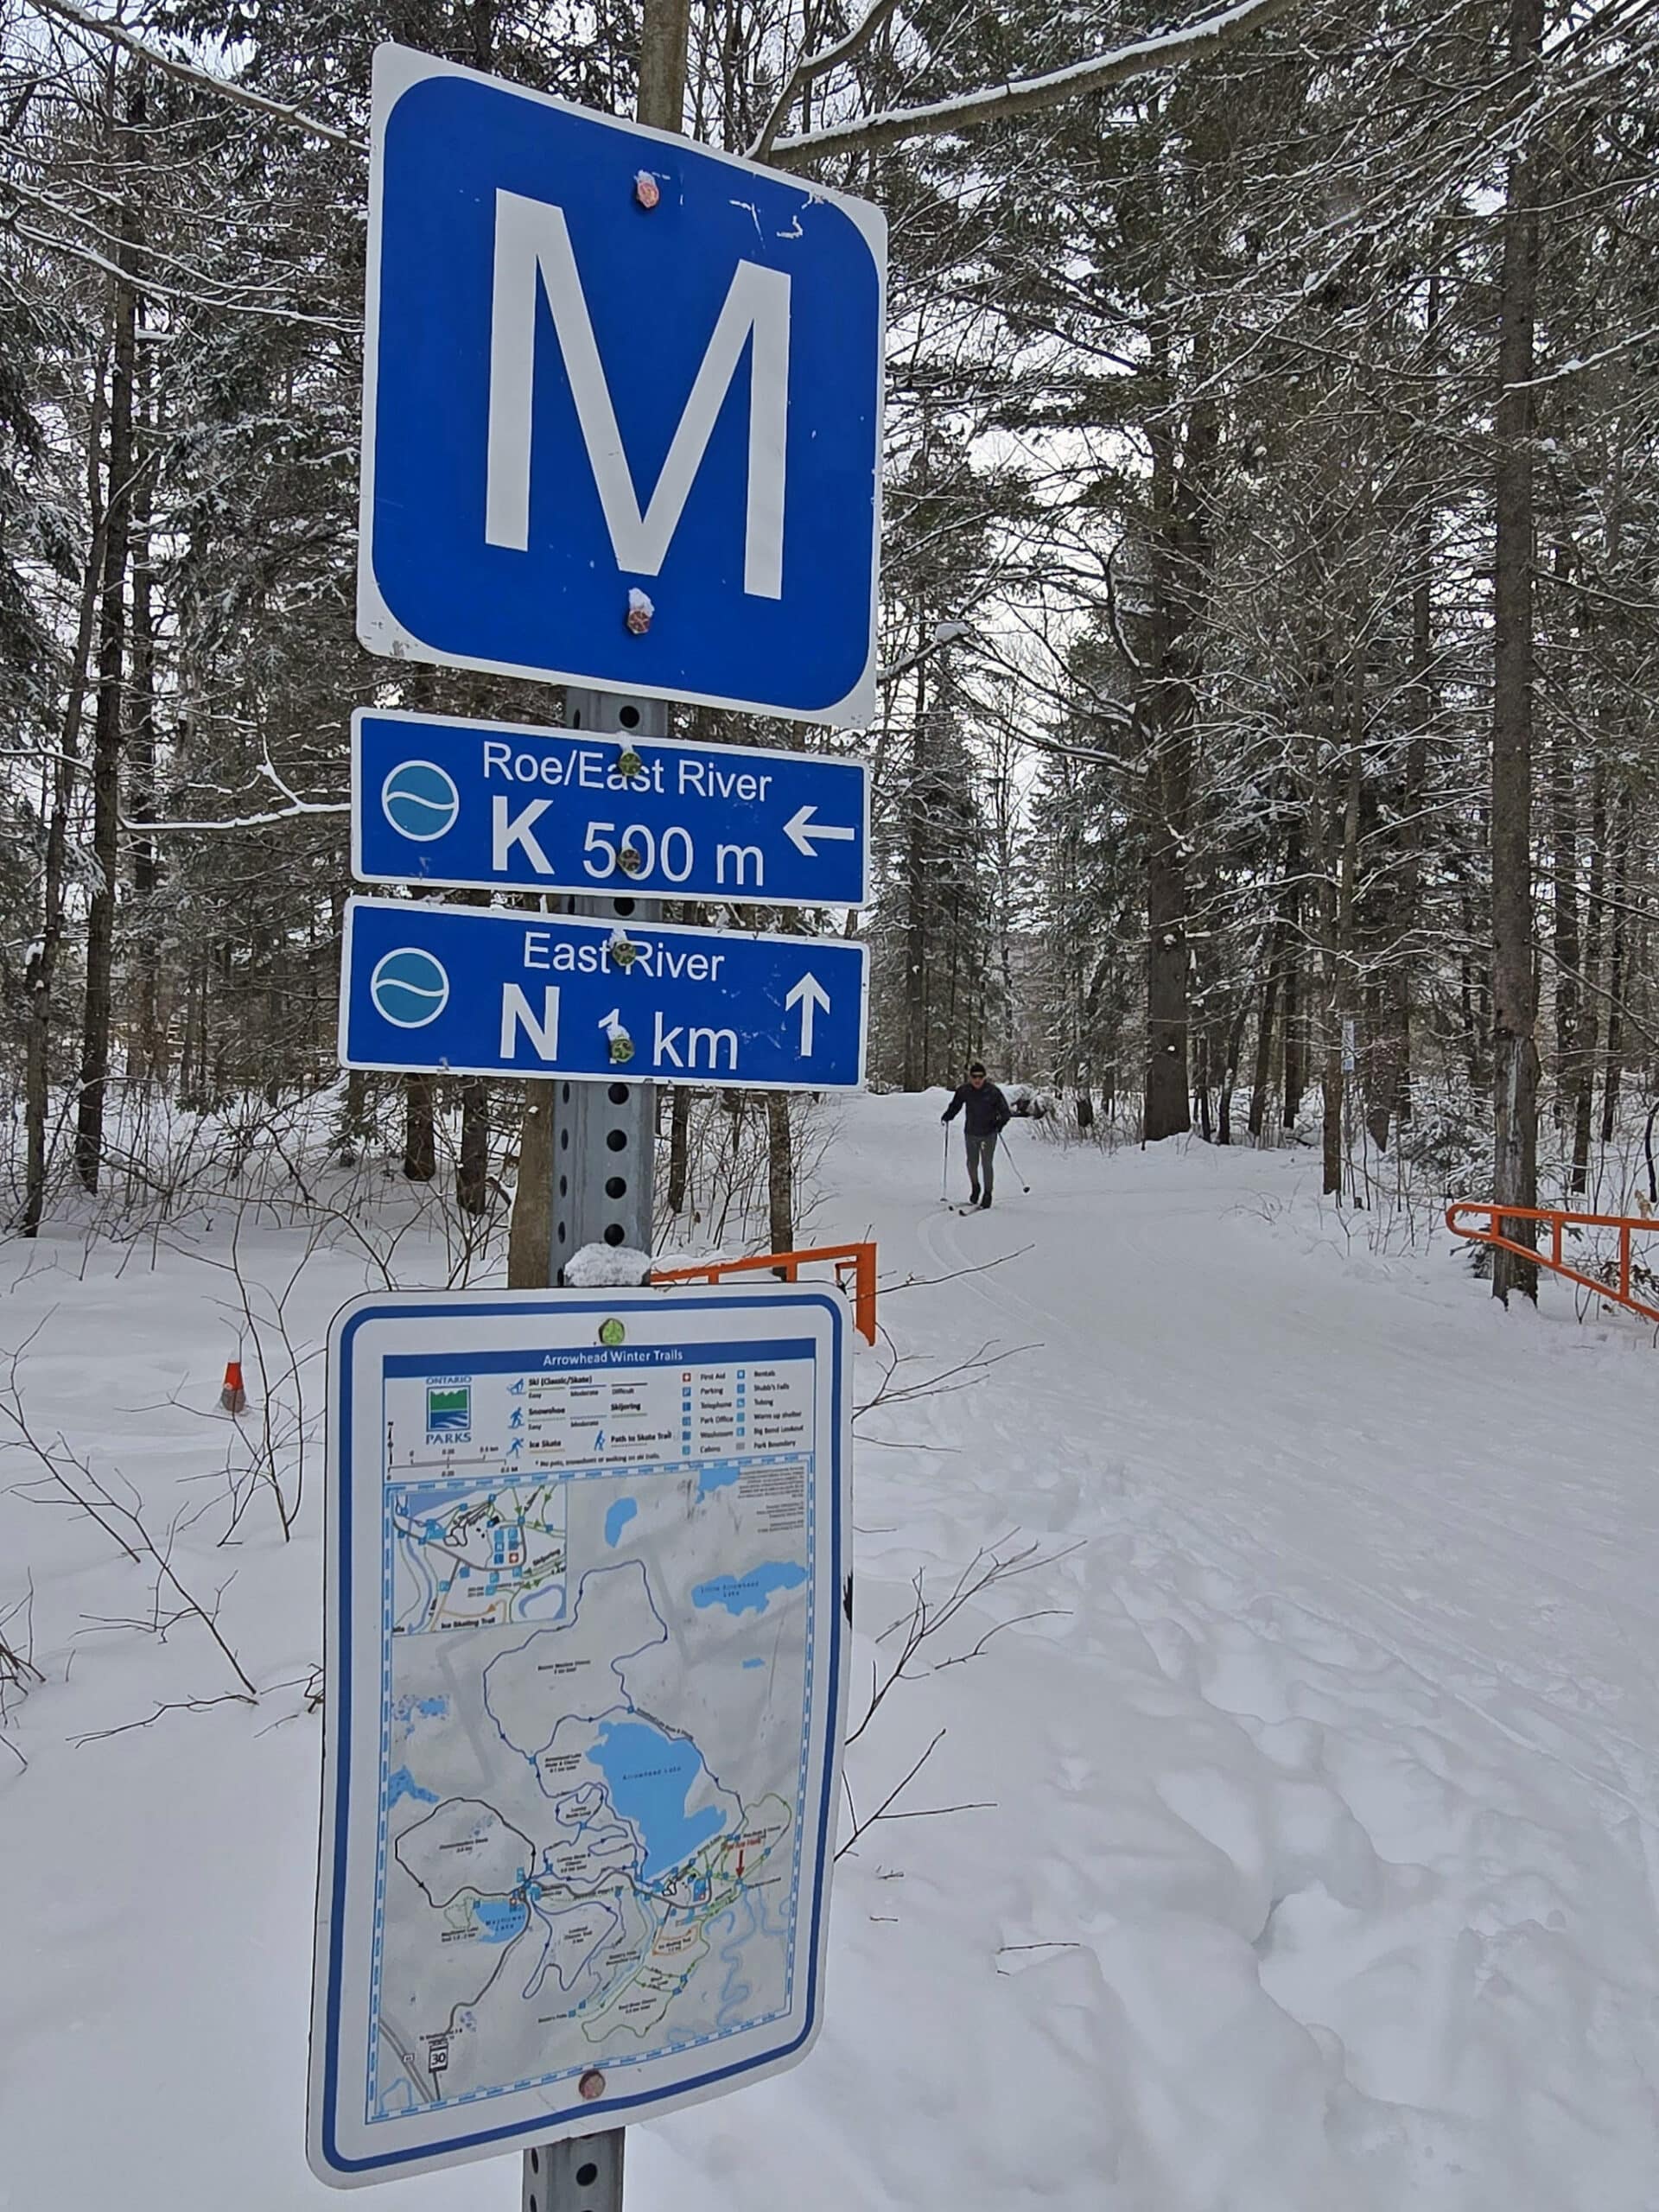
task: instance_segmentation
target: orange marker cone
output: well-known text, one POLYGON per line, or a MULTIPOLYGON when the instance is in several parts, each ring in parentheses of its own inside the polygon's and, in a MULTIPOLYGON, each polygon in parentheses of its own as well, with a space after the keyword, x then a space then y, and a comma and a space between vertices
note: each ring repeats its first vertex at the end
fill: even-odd
POLYGON ((242 1365, 238 1359, 227 1362, 219 1401, 220 1408, 234 1415, 246 1410, 247 1398, 244 1384, 242 1365))

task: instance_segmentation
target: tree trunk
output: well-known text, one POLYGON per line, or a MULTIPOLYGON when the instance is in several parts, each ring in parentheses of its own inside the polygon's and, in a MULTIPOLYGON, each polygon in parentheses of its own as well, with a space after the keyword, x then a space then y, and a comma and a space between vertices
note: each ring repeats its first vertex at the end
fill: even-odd
POLYGON ((406 1180, 429 1182, 436 1175, 435 1110, 435 1078, 428 1073, 411 1073, 404 1077, 405 1112, 403 1172, 406 1180))
POLYGON ((148 364, 139 351, 135 364, 139 386, 131 505, 131 644, 129 688, 130 711, 126 745, 129 770, 128 813, 132 825, 131 855, 135 915, 132 956, 136 969, 136 1034, 137 1073, 148 1083, 166 1077, 168 1053, 161 1000, 161 950, 156 898, 162 871, 152 824, 156 815, 155 689, 156 639, 153 602, 152 505, 157 452, 153 410, 144 397, 148 364))
MULTIPOLYGON (((1331 983, 1332 1054, 1327 1052, 1325 1080, 1327 1132, 1325 1148, 1325 1193, 1341 1197, 1343 1180, 1344 1116, 1357 1065, 1357 995, 1356 986, 1357 957, 1356 917, 1363 762, 1361 686, 1357 666, 1351 666, 1345 676, 1349 730, 1339 874, 1336 888, 1331 983), (1328 1128, 1333 1075, 1338 1121, 1334 1134, 1328 1128)), ((1358 1204, 1357 1191, 1349 1195, 1358 1204)))
POLYGON ((929 696, 927 670, 925 662, 918 671, 914 711, 911 779, 905 852, 906 901, 903 1087, 907 1091, 921 1090, 928 1081, 930 1009, 927 915, 928 837, 926 818, 931 802, 928 734, 929 696))
POLYGON ((1187 1082, 1187 946, 1185 931, 1185 843, 1162 814, 1154 823, 1147 869, 1147 1052, 1145 1134, 1147 1141, 1158 1141, 1192 1128, 1187 1082))
POLYGON ((1280 988, 1281 932, 1277 925, 1270 938, 1257 1027, 1250 1100, 1248 1115, 1248 1132, 1253 1142, 1260 1144, 1264 1130, 1273 1059, 1275 1005, 1280 988))
POLYGON ((677 135, 682 133, 689 36, 690 0, 650 0, 645 9, 642 25, 637 120, 645 125, 677 135))
POLYGON ((1556 1073, 1554 1110, 1556 1125, 1564 1130, 1571 1124, 1577 1092, 1582 1003, 1582 963, 1578 884, 1579 853, 1576 766, 1564 717, 1556 717, 1551 732, 1551 791, 1556 1073))
POLYGON ((1630 798, 1628 791, 1620 793, 1615 805, 1611 876, 1611 939, 1600 1140, 1604 1148, 1611 1143, 1616 1132, 1624 1055, 1624 1003, 1629 963, 1630 915, 1629 866, 1630 798))
POLYGON ((483 1216, 488 1210, 490 1112, 490 1084, 486 1077, 474 1077, 464 1079, 461 1086, 461 1122, 457 1166, 456 1197, 460 1211, 474 1217, 483 1216))
MULTIPOLYGON (((1439 713, 1439 687, 1435 674, 1433 594, 1435 522, 1432 482, 1421 484, 1413 529, 1414 553, 1411 607, 1412 660, 1409 689, 1412 734, 1407 745, 1403 794, 1404 820, 1398 904, 1398 934, 1390 982, 1394 1059, 1390 1104, 1396 1131, 1410 1120, 1413 1109, 1412 1071, 1417 974, 1422 925, 1422 887, 1429 739, 1439 713)), ((1441 301, 1439 232, 1433 241, 1425 322, 1425 360, 1430 376, 1438 373, 1441 301)))
POLYGON ((790 1097, 787 1092, 773 1091, 766 1094, 769 1225, 770 1248, 776 1253, 793 1249, 792 1177, 793 1165, 790 1097))
POLYGON ((100 480, 99 448, 104 430, 104 359, 96 363, 89 405, 86 460, 88 506, 92 526, 58 753, 51 779, 52 796, 42 870, 40 931, 26 968, 25 1117, 26 1181, 21 1232, 29 1238, 38 1236, 45 1205, 49 1111, 52 995, 63 933, 65 867, 68 819, 84 717, 88 674, 105 559, 105 514, 100 480))
POLYGON ((677 1217, 684 1208, 687 1190, 690 1092, 684 1085, 676 1085, 671 1096, 667 1203, 671 1215, 677 1217))
POLYGON ((1145 747, 1147 799, 1147 1062, 1144 1135, 1148 1142, 1187 1131, 1192 1127, 1187 1064, 1189 971, 1186 874, 1193 770, 1192 743, 1201 603, 1210 563, 1205 502, 1217 439, 1214 408, 1201 401, 1186 413, 1185 447, 1178 456, 1173 428, 1162 424, 1153 432, 1152 509, 1149 553, 1151 610, 1147 627, 1148 661, 1139 673, 1135 715, 1145 747))
POLYGON ((1229 1031, 1217 1112, 1217 1143, 1226 1147, 1231 1143, 1231 1108, 1248 1012, 1248 999, 1243 999, 1229 1031))
POLYGON ((1300 966, 1295 932, 1299 919, 1299 901, 1294 893, 1282 982, 1283 1092, 1282 1126, 1287 1135, 1294 1130, 1306 1084, 1304 1044, 1305 1020, 1300 1002, 1300 966))
POLYGON ((531 1081, 525 1084, 525 1104, 519 1137, 516 1187, 509 1228, 508 1286, 514 1288, 545 1288, 549 1284, 552 1252, 553 1086, 546 1081, 531 1081))
MULTIPOLYGON (((1539 185, 1535 153, 1525 143, 1510 159, 1503 231, 1497 399, 1495 421, 1495 533, 1493 611, 1493 700, 1491 825, 1495 1135, 1493 1196, 1498 1205, 1536 1205, 1537 1057, 1535 1035, 1535 990, 1530 846, 1533 765, 1533 378, 1539 228, 1539 185)), ((1543 0, 1510 0, 1509 56, 1519 83, 1533 80, 1542 30, 1543 0)), ((1494 1255, 1492 1294, 1506 1302, 1512 1289, 1536 1299, 1536 1268, 1499 1249, 1494 1255)), ((1514 1243, 1535 1243, 1535 1224, 1515 1218, 1506 1230, 1514 1243)))
MULTIPOLYGON (((130 179, 124 183, 119 258, 123 273, 113 277, 113 347, 108 423, 105 540, 92 765, 93 812, 92 845, 94 885, 89 903, 76 1141, 76 1173, 86 1192, 97 1191, 101 1169, 112 1013, 112 967, 119 821, 119 781, 126 634, 126 579, 130 545, 133 464, 132 438, 137 297, 130 276, 138 232, 134 188, 130 179)), ((130 119, 142 123, 142 94, 135 88, 128 103, 130 119)), ((126 160, 131 157, 132 141, 124 133, 118 142, 126 160)))
POLYGON ((1600 968, 1605 914, 1606 810, 1605 767, 1599 759, 1591 772, 1590 853, 1583 950, 1585 988, 1581 995, 1576 1043, 1570 1189, 1576 1195, 1586 1192, 1592 1130, 1596 1052, 1599 1018, 1595 990, 1600 968))

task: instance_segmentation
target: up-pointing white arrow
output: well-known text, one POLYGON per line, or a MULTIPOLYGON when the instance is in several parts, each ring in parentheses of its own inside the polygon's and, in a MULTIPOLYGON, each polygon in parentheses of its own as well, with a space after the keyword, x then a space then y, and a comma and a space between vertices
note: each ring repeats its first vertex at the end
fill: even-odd
POLYGON ((785 1001, 786 1007, 800 1007, 801 1031, 800 1052, 802 1056, 810 1055, 813 1050, 815 1013, 819 1008, 828 1013, 831 1003, 829 995, 811 973, 808 972, 787 995, 785 1001))
POLYGON ((857 832, 851 827, 819 824, 815 822, 816 806, 805 804, 784 825, 785 833, 802 854, 809 857, 817 857, 817 846, 813 841, 852 842, 857 832))

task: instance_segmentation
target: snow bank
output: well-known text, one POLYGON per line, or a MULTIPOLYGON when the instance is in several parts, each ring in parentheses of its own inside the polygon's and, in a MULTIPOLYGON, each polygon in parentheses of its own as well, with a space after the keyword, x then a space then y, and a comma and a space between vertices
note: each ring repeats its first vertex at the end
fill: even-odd
POLYGON ((651 1255, 625 1245, 612 1247, 598 1242, 584 1245, 564 1264, 563 1274, 566 1283, 571 1287, 591 1288, 639 1286, 649 1281, 653 1263, 651 1255))
MULTIPOLYGON (((920 1591, 930 1632, 850 1754, 851 1809, 863 1821, 922 1763, 840 1865, 824 2037, 797 2073, 630 2137, 630 2212, 1036 2207, 1122 2212, 1652 2212, 1659 2156, 1659 1935, 1655 1911, 1659 1500, 1651 1478, 1656 1357, 1623 1322, 1582 1328, 1548 1284, 1540 1313, 1503 1317, 1451 1251, 1380 1261, 1317 1207, 1298 1156, 1027 1147, 1033 1196, 964 1219, 938 1205, 938 1097, 858 1101, 831 1159, 825 1236, 874 1225, 893 1354, 861 1353, 855 1714, 903 1651, 920 1591), (951 1593, 977 1554, 982 1588, 950 1614, 951 1593)), ((145 1519, 258 1688, 244 1704, 199 1617, 149 1633, 153 1580, 67 1504, 14 1431, 0 1476, 0 1614, 33 1583, 34 1656, 46 1679, 17 1702, 0 1751, 0 2183, 3 2212, 102 2212, 113 2143, 132 2212, 289 2212, 330 2201, 303 2169, 301 2128, 319 1750, 313 1673, 320 1652, 316 1346, 334 1308, 373 1274, 345 1236, 305 1257, 306 1236, 245 1221, 236 1255, 268 1319, 241 1421, 216 1410, 223 1362, 238 1343, 227 1223, 183 1248, 5 1250, 0 1345, 17 1348, 30 1427, 49 1451, 60 1433, 145 1519), (285 1541, 265 1469, 304 1489, 285 1541), (283 1298, 293 1371, 268 1314, 283 1298)), ((398 2185, 397 2205, 446 2212, 516 2201, 514 2163, 398 2185)), ((441 1256, 404 1241, 406 1280, 441 1256)))

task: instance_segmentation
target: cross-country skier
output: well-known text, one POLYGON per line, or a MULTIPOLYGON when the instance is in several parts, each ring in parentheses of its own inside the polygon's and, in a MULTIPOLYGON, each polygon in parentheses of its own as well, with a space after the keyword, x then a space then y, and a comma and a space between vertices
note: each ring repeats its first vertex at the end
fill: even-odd
POLYGON ((993 1202, 995 1149, 1001 1132, 1011 1117, 1011 1109, 1000 1087, 988 1081, 983 1064, 976 1061, 970 1066, 967 1081, 958 1088, 941 1120, 947 1124, 963 1110, 967 1167, 970 1184, 969 1205, 988 1210, 993 1202))

